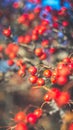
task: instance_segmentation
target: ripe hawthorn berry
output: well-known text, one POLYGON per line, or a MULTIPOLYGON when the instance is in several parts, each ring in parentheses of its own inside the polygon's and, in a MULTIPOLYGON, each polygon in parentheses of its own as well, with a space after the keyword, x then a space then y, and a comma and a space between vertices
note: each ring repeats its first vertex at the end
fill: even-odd
POLYGON ((42 78, 38 78, 37 81, 37 85, 40 86, 44 85, 45 83, 44 79, 42 78))
POLYGON ((61 85, 65 85, 68 81, 68 77, 66 76, 64 76, 60 75, 62 76, 57 76, 56 79, 57 84, 63 86, 61 85))
POLYGON ((45 9, 45 11, 49 12, 53 9, 49 6, 46 6, 45 9))
POLYGON ((25 35, 24 38, 24 42, 25 44, 29 44, 31 41, 31 36, 29 35, 25 35))
POLYGON ((69 126, 69 129, 67 130, 73 130, 73 124, 72 122, 69 126))
POLYGON ((62 67, 66 66, 64 62, 60 62, 57 64, 57 68, 58 70, 64 68, 62 67))
POLYGON ((16 114, 15 113, 14 121, 17 122, 24 121, 26 117, 25 113, 21 111, 19 112, 16 114))
POLYGON ((38 108, 34 110, 34 113, 38 119, 39 118, 42 116, 43 112, 41 108, 38 108))
POLYGON ((62 69, 58 69, 57 72, 58 70, 58 75, 65 76, 66 76, 70 75, 70 71, 68 66, 63 66, 62 69))
POLYGON ((69 69, 72 74, 73 68, 73 63, 69 63, 68 66, 69 69))
POLYGON ((10 60, 7 61, 7 63, 10 67, 11 66, 14 64, 14 61, 10 59, 10 60))
POLYGON ((52 76, 50 80, 51 80, 51 83, 56 84, 57 82, 57 78, 54 76, 52 76))
POLYGON ((15 128, 15 130, 28 130, 28 128, 26 124, 22 122, 21 122, 17 124, 15 128))
POLYGON ((41 56, 38 58, 41 60, 45 60, 47 57, 47 55, 44 51, 41 56))
POLYGON ((61 92, 60 91, 60 90, 56 88, 52 88, 49 92, 45 94, 44 99, 44 101, 49 101, 53 99, 55 100, 59 97, 61 92))
POLYGON ((18 2, 14 2, 12 6, 13 8, 18 9, 19 7, 19 3, 18 2))
POLYGON ((69 25, 69 22, 67 21, 63 21, 62 24, 65 28, 66 27, 69 25))
POLYGON ((44 19, 41 21, 41 23, 44 27, 45 24, 45 26, 49 25, 49 21, 44 19))
POLYGON ((34 53, 35 53, 36 56, 40 57, 43 53, 43 52, 42 48, 36 48, 34 53))
POLYGON ((24 70, 20 68, 18 71, 18 75, 20 76, 24 76, 25 74, 25 70, 24 70))
POLYGON ((17 55, 13 52, 10 52, 12 53, 8 53, 10 54, 8 55, 10 59, 12 59, 16 58, 17 55))
POLYGON ((67 64, 71 62, 71 61, 70 57, 65 57, 63 60, 63 62, 67 64))
POLYGON ((8 28, 3 30, 3 34, 7 37, 10 37, 11 33, 11 30, 12 29, 8 28))
POLYGON ((28 19, 31 21, 35 19, 35 15, 33 13, 29 13, 31 14, 28 14, 28 19))
POLYGON ((38 78, 38 77, 34 75, 29 77, 29 81, 33 84, 35 84, 37 82, 38 78))
POLYGON ((40 27, 39 25, 39 30, 38 31, 39 35, 41 35, 47 30, 45 26, 41 25, 40 27))
POLYGON ((24 41, 24 36, 20 35, 22 36, 18 36, 18 40, 17 38, 18 42, 19 43, 23 43, 24 41))
POLYGON ((57 99, 56 100, 57 105, 60 107, 63 107, 61 106, 65 105, 69 102, 70 98, 70 94, 67 92, 61 92, 61 93, 57 99))
POLYGON ((47 102, 51 100, 51 98, 50 98, 48 93, 46 93, 43 98, 45 102, 46 101, 47 102))
POLYGON ((44 47, 44 48, 48 47, 49 43, 49 40, 43 40, 41 43, 42 47, 44 47))
POLYGON ((54 22, 53 25, 54 28, 58 29, 59 25, 57 22, 54 22))
POLYGON ((29 113, 27 116, 27 122, 33 125, 34 124, 37 122, 37 116, 33 113, 29 113))
POLYGON ((45 71, 44 69, 43 76, 45 76, 46 78, 50 78, 52 74, 51 70, 47 69, 45 71))
POLYGON ((41 7, 35 7, 34 9, 34 13, 37 14, 39 14, 41 10, 41 7))
POLYGON ((23 64, 23 60, 19 59, 21 60, 17 60, 16 63, 17 66, 22 66, 23 64))
POLYGON ((38 35, 36 34, 32 34, 31 38, 32 40, 33 41, 39 40, 38 39, 38 35))
POLYGON ((28 72, 32 75, 35 75, 37 71, 37 68, 35 66, 31 66, 28 68, 28 72))
POLYGON ((50 55, 51 54, 54 54, 56 52, 56 48, 51 47, 49 50, 50 55))
POLYGON ((55 100, 59 97, 61 93, 59 89, 57 88, 52 88, 51 91, 48 92, 50 99, 54 99, 55 100))
POLYGON ((27 20, 25 19, 28 19, 28 15, 29 14, 25 13, 21 15, 20 15, 17 20, 19 24, 25 24, 23 23, 27 20))

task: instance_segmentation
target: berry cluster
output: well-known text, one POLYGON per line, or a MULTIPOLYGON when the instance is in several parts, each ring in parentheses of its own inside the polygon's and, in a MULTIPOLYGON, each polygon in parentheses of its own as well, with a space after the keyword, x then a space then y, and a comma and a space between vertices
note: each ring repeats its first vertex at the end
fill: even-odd
MULTIPOLYGON (((73 33, 71 29, 71 25, 70 16, 66 7, 62 7, 59 11, 53 10, 50 6, 46 6, 44 7, 40 6, 41 1, 39 0, 34 1, 35 0, 31 0, 28 2, 32 3, 34 2, 36 5, 32 10, 26 9, 26 5, 24 8, 24 2, 13 2, 11 6, 11 8, 15 11, 17 18, 13 17, 15 27, 11 23, 11 25, 8 24, 4 26, 2 24, 2 35, 5 40, 6 44, 0 44, 0 61, 5 60, 7 65, 9 66, 9 70, 13 70, 10 68, 14 66, 13 71, 14 73, 23 78, 27 77, 29 82, 30 82, 30 89, 34 89, 32 90, 35 91, 35 89, 44 89, 43 104, 39 107, 38 107, 31 112, 24 111, 20 111, 16 113, 13 119, 13 123, 14 125, 10 127, 7 128, 10 130, 10 129, 19 130, 28 130, 30 127, 30 125, 34 127, 34 123, 35 125, 39 119, 44 115, 42 114, 47 112, 44 109, 44 105, 47 104, 52 108, 55 110, 53 111, 49 111, 50 115, 58 111, 60 111, 59 112, 62 118, 61 110, 64 114, 63 107, 69 103, 73 103, 71 98, 72 98, 69 91, 63 91, 64 86, 66 86, 68 82, 72 81, 73 77, 73 56, 69 55, 72 51, 72 46, 71 48, 68 46, 72 45, 71 41, 73 38, 73 33), (56 60, 54 66, 50 61, 52 55, 52 57, 58 53, 58 48, 61 49, 65 49, 67 48, 69 52, 68 51, 67 56, 66 56, 57 62, 56 60), (16 40, 15 38, 16 35, 16 40)), ((70 123, 69 121, 69 126, 68 130, 72 130, 73 128, 73 121, 72 119, 70 123)), ((1 19, 3 16, 3 14, 1 14, 1 19)), ((72 2, 71 5, 72 7, 72 2)))

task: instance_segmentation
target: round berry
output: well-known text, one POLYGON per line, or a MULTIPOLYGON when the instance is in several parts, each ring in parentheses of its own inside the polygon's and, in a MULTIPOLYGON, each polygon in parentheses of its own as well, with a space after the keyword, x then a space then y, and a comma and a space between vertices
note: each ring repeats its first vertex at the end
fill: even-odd
POLYGON ((38 58, 41 60, 45 60, 47 57, 47 55, 44 51, 41 56, 38 58))
POLYGON ((50 78, 52 74, 51 70, 48 69, 43 72, 43 76, 47 77, 45 78, 50 78))
POLYGON ((27 116, 27 122, 31 124, 35 124, 37 120, 37 116, 33 113, 29 113, 27 116))
POLYGON ((11 30, 12 29, 8 28, 3 30, 3 34, 7 37, 10 37, 11 33, 11 30))
POLYGON ((26 124, 22 122, 21 122, 17 124, 15 128, 15 130, 28 130, 28 128, 26 124))
POLYGON ((37 82, 38 78, 37 76, 31 76, 29 79, 29 81, 33 84, 37 82))
POLYGON ((21 111, 19 112, 15 115, 14 120, 15 122, 19 122, 25 120, 25 116, 26 117, 24 112, 21 111))
POLYGON ((43 78, 38 78, 37 82, 38 86, 41 86, 45 84, 45 82, 43 78))
POLYGON ((61 92, 60 96, 56 99, 56 101, 59 107, 60 107, 67 104, 69 102, 70 98, 70 94, 67 92, 61 92))
POLYGON ((42 48, 36 48, 35 51, 35 55, 39 57, 40 56, 41 56, 43 52, 42 48))
POLYGON ((11 66, 14 64, 14 61, 10 59, 10 60, 7 61, 8 65, 11 66))
POLYGON ((58 79, 56 80, 58 85, 62 85, 61 86, 66 84, 68 81, 68 80, 67 76, 59 76, 55 79, 58 79))
POLYGON ((35 75, 37 71, 37 68, 33 66, 29 67, 28 71, 31 75, 35 75))
POLYGON ((72 122, 69 126, 69 129, 67 130, 73 130, 73 124, 72 122))
POLYGON ((39 109, 35 109, 34 113, 38 119, 39 118, 41 117, 43 112, 41 108, 37 108, 39 109))

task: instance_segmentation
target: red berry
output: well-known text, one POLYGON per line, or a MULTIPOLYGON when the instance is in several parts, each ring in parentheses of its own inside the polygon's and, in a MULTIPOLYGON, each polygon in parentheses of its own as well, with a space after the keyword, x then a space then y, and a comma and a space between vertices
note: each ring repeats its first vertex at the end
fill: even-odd
POLYGON ((35 75, 37 71, 37 68, 33 66, 29 67, 28 71, 31 75, 35 75))
POLYGON ((66 27, 69 25, 69 22, 67 21, 63 21, 62 24, 65 28, 66 27))
POLYGON ((69 129, 67 130, 73 130, 73 124, 72 122, 69 126, 69 129))
POLYGON ((52 76, 51 79, 51 81, 53 84, 57 83, 57 80, 55 76, 52 76))
POLYGON ((63 66, 62 69, 58 69, 58 74, 62 76, 66 76, 70 75, 70 71, 68 67, 69 66, 63 66))
POLYGON ((26 123, 25 125, 22 121, 21 123, 18 123, 15 128, 15 130, 28 130, 27 125, 26 127, 26 123))
POLYGON ((47 102, 51 100, 48 93, 47 92, 44 96, 44 101, 46 101, 47 102))
MULTIPOLYGON (((68 64, 68 67, 70 71, 72 70, 73 72, 73 63, 69 63, 71 64, 68 64)), ((72 72, 71 71, 71 73, 72 73, 72 72)))
POLYGON ((58 17, 57 16, 53 16, 52 18, 54 22, 57 22, 58 21, 58 17))
POLYGON ((18 75, 21 76, 25 75, 25 70, 21 69, 18 70, 18 75))
POLYGON ((7 37, 10 37, 11 33, 11 30, 12 29, 8 28, 3 30, 3 34, 7 37))
POLYGON ((44 71, 43 74, 43 75, 47 78, 51 77, 52 73, 51 70, 48 69, 44 71))
POLYGON ((27 116, 27 122, 31 124, 35 124, 37 120, 37 116, 33 113, 29 113, 27 116))
POLYGON ((9 58, 12 59, 16 58, 16 54, 12 52, 9 54, 9 58))
POLYGON ((39 56, 40 60, 45 60, 47 57, 47 55, 44 51, 40 57, 39 56))
POLYGON ((26 20, 27 18, 28 20, 28 14, 24 14, 20 16, 19 16, 17 20, 19 24, 23 24, 26 20))
POLYGON ((29 81, 33 84, 37 82, 38 77, 36 76, 31 76, 29 79, 29 81))
POLYGON ((49 6, 46 6, 45 9, 45 11, 49 12, 53 9, 49 6))
POLYGON ((34 41, 38 40, 38 35, 36 34, 32 34, 31 39, 32 37, 33 42, 34 41))
POLYGON ((31 21, 35 19, 35 15, 33 13, 29 13, 31 14, 28 14, 28 19, 31 21))
POLYGON ((11 66, 14 64, 14 61, 10 59, 10 60, 7 61, 8 65, 11 66))
POLYGON ((18 66, 22 66, 23 65, 23 61, 22 60, 18 60, 17 62, 16 60, 16 65, 18 66))
POLYGON ((61 93, 59 89, 57 88, 52 88, 50 92, 48 92, 50 98, 55 100, 59 97, 61 93))
POLYGON ((52 48, 52 46, 49 50, 50 54, 54 54, 56 52, 56 48, 52 48))
POLYGON ((38 33, 41 35, 46 31, 46 26, 42 26, 44 25, 40 26, 39 27, 38 33))
POLYGON ((49 25, 49 21, 44 19, 41 21, 41 23, 44 27, 45 24, 45 26, 49 25))
POLYGON ((25 44, 29 44, 31 41, 31 36, 29 35, 25 35, 24 38, 24 42, 25 44))
POLYGON ((59 97, 61 92, 60 91, 60 90, 56 88, 52 88, 46 95, 45 93, 44 100, 47 101, 54 99, 55 100, 59 97))
POLYGON ((19 112, 15 115, 14 120, 16 122, 24 121, 25 120, 25 116, 26 117, 24 112, 21 111, 19 112))
POLYGON ((59 107, 60 107, 67 104, 69 102, 70 98, 70 94, 67 92, 61 92, 60 96, 56 99, 56 101, 59 107))
POLYGON ((59 70, 63 68, 65 66, 67 66, 63 63, 65 62, 59 62, 57 66, 58 71, 59 70))
POLYGON ((24 41, 24 36, 19 36, 18 39, 18 43, 23 43, 24 41))
POLYGON ((53 22, 53 27, 57 29, 58 29, 59 25, 56 21, 54 24, 53 22))
POLYGON ((41 86, 45 84, 45 82, 43 78, 38 78, 37 82, 38 86, 41 86))
POLYGON ((35 109, 34 113, 38 119, 39 118, 42 116, 42 112, 43 113, 41 108, 37 108, 39 109, 35 109))
POLYGON ((24 64, 20 66, 22 71, 26 72, 25 71, 26 69, 26 64, 24 64))
POLYGON ((41 43, 41 44, 44 48, 48 47, 49 43, 49 40, 43 40, 41 43))
POLYGON ((63 62, 67 64, 71 62, 69 61, 71 61, 69 57, 67 57, 63 59, 63 62))
POLYGON ((40 13, 41 9, 41 7, 35 7, 34 10, 35 15, 36 14, 40 13))
POLYGON ((19 3, 18 2, 14 2, 13 4, 13 8, 17 9, 18 7, 19 9, 19 3))
POLYGON ((35 55, 39 57, 40 56, 41 56, 43 52, 42 48, 36 48, 35 51, 35 55))
POLYGON ((57 78, 56 76, 57 84, 63 86, 61 85, 65 85, 68 81, 68 78, 65 76, 58 76, 57 78))

